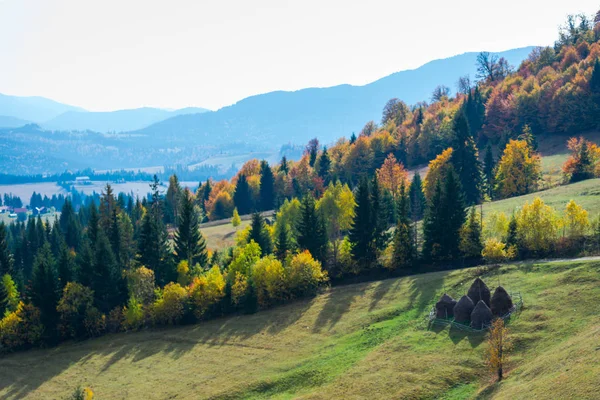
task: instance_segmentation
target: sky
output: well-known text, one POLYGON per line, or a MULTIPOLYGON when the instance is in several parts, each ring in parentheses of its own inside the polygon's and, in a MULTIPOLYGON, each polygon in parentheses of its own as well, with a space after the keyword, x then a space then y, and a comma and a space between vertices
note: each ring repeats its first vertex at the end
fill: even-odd
POLYGON ((598 0, 558 1, 509 0, 483 3, 479 0, 450 1, 316 0, 155 0, 0 0, 0 93, 23 96, 42 96, 95 111, 101 111, 148 106, 167 108, 194 106, 217 109, 252 95, 278 90, 296 90, 307 87, 323 87, 346 83, 362 85, 397 71, 415 68, 429 61, 472 51, 499 51, 532 45, 551 45, 557 37, 558 28, 570 13, 595 13, 599 6, 598 0))

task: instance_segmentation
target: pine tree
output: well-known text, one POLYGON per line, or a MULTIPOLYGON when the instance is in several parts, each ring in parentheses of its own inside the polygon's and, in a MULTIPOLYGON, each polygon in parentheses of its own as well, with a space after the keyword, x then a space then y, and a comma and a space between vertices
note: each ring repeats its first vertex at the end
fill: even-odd
POLYGON ((89 218, 87 228, 87 235, 91 242, 92 247, 95 246, 97 239, 100 226, 99 225, 100 222, 97 210, 95 204, 92 202, 90 206, 89 218))
POLYGON ((62 230, 65 240, 65 241, 70 248, 78 248, 80 242, 81 232, 81 228, 73 207, 72 202, 67 198, 62 208, 61 213, 59 220, 60 229, 62 230))
POLYGON ((248 241, 253 241, 257 243, 261 249, 261 255, 265 256, 272 253, 272 243, 270 235, 266 228, 264 218, 257 212, 252 215, 251 227, 250 232, 248 237, 248 241))
POLYGON ((99 213, 99 224, 106 234, 109 235, 113 218, 114 211, 117 211, 117 204, 115 199, 114 192, 110 184, 107 183, 105 187, 104 191, 101 196, 100 202, 99 213))
POLYGON ((235 206, 238 210, 241 215, 245 215, 249 214, 252 210, 252 202, 250 189, 245 175, 240 174, 237 181, 235 191, 233 197, 233 201, 235 206))
POLYGON ((94 279, 94 252, 92 248, 92 245, 86 236, 81 242, 81 244, 76 256, 77 275, 76 276, 78 282, 87 287, 91 287, 94 279))
POLYGON ((357 138, 354 132, 353 132, 350 138, 350 142, 349 140, 350 145, 354 144, 356 142, 357 138))
POLYGON ((275 253, 277 257, 280 261, 284 261, 292 248, 290 227, 286 224, 282 224, 282 226, 278 225, 278 229, 276 243, 276 249, 275 253))
POLYGON ((58 316, 57 307, 60 296, 58 285, 58 277, 56 271, 55 261, 48 242, 40 248, 35 257, 31 282, 30 295, 33 305, 40 309, 40 314, 41 321, 44 326, 44 336, 50 340, 56 337, 56 327, 58 320, 58 316))
POLYGON ((331 162, 328 152, 327 147, 324 147, 323 151, 319 159, 319 169, 318 173, 319 177, 323 180, 324 185, 327 185, 329 182, 329 177, 331 162))
POLYGON ((260 176, 260 188, 259 190, 260 208, 263 212, 264 211, 272 210, 274 206, 274 199, 275 195, 274 186, 274 178, 273 173, 267 161, 263 160, 261 163, 260 176))
POLYGON ((407 190, 404 182, 402 182, 400 187, 400 191, 398 199, 397 210, 397 221, 404 224, 409 225, 411 220, 410 211, 411 207, 409 194, 407 190))
POLYGON ((126 296, 126 286, 109 241, 104 232, 100 231, 97 240, 94 261, 94 273, 91 288, 93 289, 96 302, 100 310, 106 313, 123 302, 126 296))
POLYGON ((189 190, 186 188, 181 197, 180 211, 178 212, 179 218, 178 227, 174 239, 174 244, 176 257, 176 261, 179 262, 183 260, 187 261, 189 266, 192 267, 197 263, 204 268, 208 267, 207 263, 208 259, 205 240, 200 230, 198 216, 194 208, 194 204, 193 197, 189 190))
POLYGON ((506 247, 508 248, 513 247, 513 246, 518 248, 518 240, 517 221, 516 216, 513 214, 509 222, 508 230, 506 240, 506 247))
POLYGON ((297 238, 298 246, 303 250, 307 250, 312 254, 314 258, 322 262, 325 261, 327 238, 326 230, 323 219, 317 211, 315 205, 315 201, 312 195, 306 195, 302 200, 300 213, 301 213, 297 228, 297 238))
POLYGON ((400 219, 396 227, 393 238, 393 255, 392 264, 395 269, 407 268, 412 266, 416 257, 416 251, 411 229, 405 220, 400 219))
POLYGON ((570 183, 573 183, 588 179, 592 179, 594 176, 594 164, 591 157, 588 145, 586 140, 582 140, 581 146, 578 153, 577 158, 577 162, 574 167, 573 171, 570 178, 570 183))
POLYGON ((481 220, 473 206, 470 211, 468 219, 462 228, 460 234, 461 235, 460 250, 466 258, 475 259, 481 258, 483 247, 481 239, 481 220))
POLYGON ((285 174, 286 175, 288 174, 289 170, 287 159, 285 155, 284 155, 281 160, 279 168, 279 171, 285 174))
POLYGON ((460 253, 459 247, 460 241, 460 231, 465 221, 466 216, 465 209, 465 203, 460 183, 457 178, 455 173, 451 172, 447 175, 445 182, 443 197, 444 223, 440 228, 444 231, 443 253, 453 259, 457 258, 460 253))
POLYGON ((167 223, 177 223, 178 219, 178 213, 180 202, 180 198, 182 193, 182 189, 176 174, 169 177, 169 185, 165 197, 165 219, 167 223))
POLYGON ((476 146, 470 132, 468 122, 463 112, 459 111, 455 117, 453 125, 453 129, 455 134, 455 141, 453 146, 452 163, 458 176, 465 194, 465 201, 470 205, 478 203, 481 198, 482 178, 481 167, 476 146))
POLYGON ((6 274, 13 274, 13 258, 9 248, 8 241, 8 232, 4 223, 5 222, 0 222, 0 277, 6 274))
POLYGON ((74 281, 76 269, 75 258, 73 254, 65 243, 60 250, 57 263, 57 272, 59 280, 59 291, 62 292, 62 290, 67 283, 74 281))
POLYGON ((422 181, 418 170, 414 175, 409 188, 410 207, 411 219, 415 222, 423 218, 426 206, 426 202, 425 197, 423 190, 422 181))
POLYGON ((443 216, 445 210, 441 209, 443 204, 442 188, 440 180, 436 180, 435 187, 433 193, 427 207, 423 224, 423 233, 424 237, 423 248, 423 258, 430 260, 434 260, 440 258, 442 252, 443 230, 446 229, 442 226, 444 217, 443 216))
POLYGON ((493 192, 495 184, 494 180, 495 176, 495 162, 490 144, 486 148, 486 152, 484 158, 483 173, 485 180, 485 185, 487 194, 491 200, 493 198, 493 192))
POLYGON ((375 248, 380 251, 384 249, 389 241, 388 226, 387 210, 384 207, 382 203, 381 189, 378 182, 377 174, 375 174, 372 181, 370 197, 371 213, 370 211, 371 221, 371 225, 375 231, 373 233, 375 248))
POLYGON ((121 232, 119 222, 116 209, 113 209, 113 214, 111 220, 111 224, 110 229, 107 234, 109 235, 109 240, 118 265, 121 265, 121 261, 120 257, 122 253, 121 245, 122 247, 121 232))
POLYGON ((355 210, 355 214, 352 226, 349 233, 349 238, 351 245, 351 250, 353 258, 358 262, 369 266, 375 261, 376 257, 374 238, 374 230, 372 213, 371 198, 368 182, 364 177, 359 184, 355 198, 356 203, 355 210))

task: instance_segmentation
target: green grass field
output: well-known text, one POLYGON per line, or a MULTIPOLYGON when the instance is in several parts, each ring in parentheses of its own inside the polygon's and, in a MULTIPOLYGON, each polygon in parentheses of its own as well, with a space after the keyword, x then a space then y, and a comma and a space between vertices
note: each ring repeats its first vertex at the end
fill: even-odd
POLYGON ((312 299, 297 302, 252 315, 223 318, 192 326, 112 335, 77 343, 66 343, 57 348, 27 351, 0 358, 0 398, 56 399, 64 397, 78 385, 91 385, 98 399, 194 399, 198 398, 229 399, 432 398, 443 399, 493 398, 502 399, 565 398, 596 399, 600 374, 600 314, 597 307, 600 299, 600 261, 573 261, 558 263, 508 265, 498 269, 471 269, 425 274, 396 279, 333 288, 312 299), (508 325, 515 344, 505 380, 500 384, 494 383, 483 364, 484 337, 443 328, 429 329, 424 320, 432 304, 444 290, 459 297, 479 272, 490 286, 502 285, 523 295, 524 308, 508 325))
POLYGON ((555 208, 559 213, 563 213, 567 204, 571 199, 575 201, 588 211, 591 218, 595 217, 600 214, 600 179, 592 179, 573 184, 561 186, 538 192, 526 195, 483 204, 484 218, 487 213, 494 211, 499 212, 503 212, 510 215, 526 202, 531 203, 536 197, 540 197, 545 203, 555 208))
POLYGON ((250 224, 251 220, 243 220, 240 225, 236 228, 229 222, 220 225, 205 227, 206 228, 201 227, 201 231, 205 238, 207 243, 207 248, 213 250, 220 250, 235 245, 235 237, 237 232, 244 229, 250 224))

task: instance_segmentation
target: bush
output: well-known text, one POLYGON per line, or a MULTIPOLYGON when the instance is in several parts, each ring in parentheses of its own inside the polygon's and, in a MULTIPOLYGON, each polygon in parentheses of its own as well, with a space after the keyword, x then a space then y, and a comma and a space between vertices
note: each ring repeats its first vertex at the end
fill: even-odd
POLYGON ((129 331, 134 331, 140 329, 144 323, 144 312, 142 303, 132 296, 128 301, 127 306, 124 307, 122 313, 123 317, 123 321, 122 325, 124 330, 129 331))
POLYGON ((68 282, 63 290, 63 294, 58 304, 57 309, 60 315, 60 330, 64 337, 78 338, 86 336, 89 332, 86 326, 86 319, 90 324, 91 318, 95 318, 96 312, 93 306, 93 291, 87 287, 75 282, 68 282), (91 312, 92 316, 88 316, 91 312))
POLYGON ((493 262, 497 263, 505 261, 508 257, 508 254, 506 250, 506 245, 502 242, 495 238, 490 238, 485 241, 483 250, 482 251, 482 257, 488 262, 493 262))
POLYGON ((322 270, 321 263, 315 260, 306 249, 305 251, 294 256, 290 259, 286 268, 286 276, 287 286, 294 295, 298 296, 314 294, 320 285, 328 281, 327 273, 322 270))
POLYGON ((285 272, 282 263, 273 256, 268 256, 259 260, 254 266, 252 273, 252 281, 256 291, 258 303, 261 307, 265 307, 271 304, 283 300, 286 289, 285 272))
POLYGON ((158 325, 174 325, 179 323, 184 316, 187 299, 187 291, 180 284, 170 282, 165 286, 162 292, 162 296, 154 302, 151 308, 151 314, 153 322, 158 325))
POLYGON ((194 278, 189 288, 189 295, 190 301, 194 309, 194 313, 197 318, 203 317, 211 307, 219 302, 225 296, 225 279, 218 266, 213 266, 211 269, 199 277, 194 278))
POLYGON ((25 304, 21 301, 14 312, 7 314, 4 318, 0 320, 0 352, 11 351, 31 346, 39 343, 43 333, 44 328, 41 322, 39 309, 30 304, 25 304))
POLYGON ((142 266, 128 273, 128 284, 130 296, 134 297, 144 304, 150 304, 154 301, 155 278, 154 272, 152 270, 142 266))

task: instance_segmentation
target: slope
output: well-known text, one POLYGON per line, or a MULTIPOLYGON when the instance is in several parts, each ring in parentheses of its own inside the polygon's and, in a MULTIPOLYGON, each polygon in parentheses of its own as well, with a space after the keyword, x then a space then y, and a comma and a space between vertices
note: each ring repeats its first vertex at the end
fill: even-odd
POLYGON ((470 269, 432 273, 333 288, 314 298, 250 315, 218 319, 193 326, 114 335, 78 343, 68 343, 53 349, 37 350, 6 356, 0 359, 0 398, 61 398, 78 385, 91 385, 98 398, 204 398, 223 399, 246 398, 303 398, 317 399, 340 398, 471 398, 478 395, 484 398, 594 398, 600 376, 600 354, 595 340, 600 324, 596 306, 600 296, 599 261, 508 265, 501 268, 470 269), (429 330, 424 319, 431 305, 444 290, 458 297, 478 273, 493 287, 498 283, 523 294, 525 308, 509 323, 515 345, 505 382, 492 385, 482 363, 484 337, 445 329, 429 330))
MULTIPOLYGON (((343 85, 327 88, 311 88, 290 92, 279 91, 250 97, 212 113, 174 117, 150 126, 138 132, 158 138, 176 133, 193 136, 210 144, 232 141, 263 141, 275 146, 290 142, 301 144, 316 136, 324 144, 343 136, 349 137, 352 132, 358 132, 368 120, 379 121, 382 108, 388 99, 398 97, 410 105, 429 98, 433 89, 440 84, 453 88, 459 76, 468 75, 474 78, 476 71, 475 61, 478 53, 467 53, 450 58, 433 61, 413 70, 398 72, 364 86, 343 85)), ((499 53, 513 65, 517 65, 528 56, 532 48, 528 47, 499 53)))
POLYGON ((45 98, 37 96, 26 97, 6 95, 0 93, 0 115, 13 117, 28 121, 39 122, 45 121, 55 117, 65 112, 72 111, 86 111, 81 108, 64 104, 45 98))
POLYGON ((140 129, 152 124, 175 116, 207 112, 209 110, 201 108, 190 107, 178 110, 168 110, 146 107, 143 108, 105 112, 90 112, 72 111, 66 112, 50 120, 42 125, 46 128, 56 130, 91 130, 97 132, 117 132, 130 131, 140 129))

